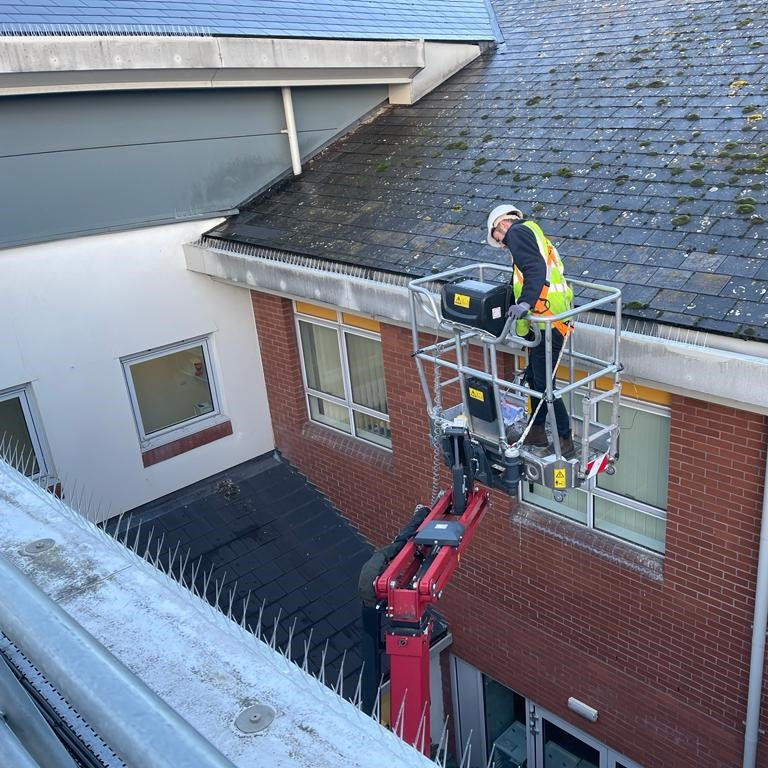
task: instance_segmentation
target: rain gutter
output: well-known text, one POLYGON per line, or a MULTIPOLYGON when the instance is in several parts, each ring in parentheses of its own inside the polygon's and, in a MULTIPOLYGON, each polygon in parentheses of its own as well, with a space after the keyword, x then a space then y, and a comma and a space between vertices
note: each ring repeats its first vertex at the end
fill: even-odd
MULTIPOLYGON (((184 245, 188 269, 243 288, 304 300, 371 316, 384 322, 410 327, 407 285, 411 277, 273 249, 204 237, 196 243, 184 245)), ((638 324, 630 320, 622 335, 622 358, 626 376, 639 384, 657 385, 668 391, 758 413, 768 414, 768 344, 656 324, 638 324)), ((587 355, 607 359, 612 355, 612 331, 602 325, 602 316, 590 316, 578 324, 580 348, 587 355)), ((418 324, 425 329, 436 330, 435 321, 423 314, 418 324)))

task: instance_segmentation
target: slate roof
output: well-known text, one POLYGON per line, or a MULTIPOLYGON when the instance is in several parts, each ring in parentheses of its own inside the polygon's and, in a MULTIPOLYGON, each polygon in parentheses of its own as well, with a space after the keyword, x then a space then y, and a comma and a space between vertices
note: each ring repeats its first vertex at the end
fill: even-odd
POLYGON ((32 2, 0 0, 0 34, 54 34, 66 30, 98 35, 102 31, 129 31, 147 34, 178 34, 193 31, 216 35, 368 39, 491 40, 494 36, 486 0, 323 0, 231 0, 222 2, 217 0, 36 0, 32 2))
MULTIPOLYGON (((197 582, 201 592, 204 572, 213 570, 207 595, 212 603, 215 599, 215 581, 223 582, 220 599, 225 606, 229 604, 229 591, 235 590, 233 615, 240 622, 244 598, 251 591, 245 622, 256 628, 263 600, 262 626, 269 634, 279 614, 277 644, 284 649, 288 643, 288 629, 295 622, 292 650, 299 663, 303 660, 304 644, 312 629, 309 672, 317 673, 327 640, 327 672, 334 683, 344 654, 345 695, 353 694, 361 664, 361 612, 357 582, 361 566, 369 557, 373 549, 314 486, 280 456, 270 454, 222 472, 136 509, 127 515, 130 529, 144 541, 152 534, 152 548, 161 545, 165 564, 177 552, 177 562, 187 559, 189 573, 197 558, 201 559, 197 582)), ((111 532, 115 525, 114 517, 106 526, 111 532)))
POLYGON ((762 0, 632 0, 618 4, 568 0, 494 1, 506 42, 474 62, 413 106, 392 108, 308 164, 303 176, 261 196, 210 235, 411 275, 423 275, 466 263, 504 258, 483 242, 487 212, 500 201, 515 201, 542 224, 563 254, 568 275, 622 287, 627 314, 676 325, 768 341, 768 176, 768 66, 768 5, 762 0))

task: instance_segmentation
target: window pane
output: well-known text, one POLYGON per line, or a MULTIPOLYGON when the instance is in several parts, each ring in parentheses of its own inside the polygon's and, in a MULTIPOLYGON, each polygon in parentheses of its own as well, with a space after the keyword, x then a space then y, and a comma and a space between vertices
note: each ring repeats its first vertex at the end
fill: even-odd
POLYGON ((353 402, 379 412, 387 413, 386 391, 381 346, 379 341, 351 334, 345 334, 353 402))
POLYGON ((20 455, 19 467, 24 467, 24 462, 29 462, 26 471, 27 476, 33 476, 39 474, 40 470, 27 423, 19 396, 0 401, 0 438, 9 448, 9 456, 16 452, 20 455))
MULTIPOLYGON (((647 412, 626 406, 620 406, 620 458, 616 465, 616 473, 612 476, 603 473, 598 476, 597 486, 662 509, 666 508, 667 496, 669 441, 669 419, 661 415, 647 412)), ((603 402, 597 407, 601 418, 606 418, 609 405, 603 402)))
POLYGON ((543 740, 544 768, 597 768, 600 764, 600 752, 574 735, 558 727, 545 718, 542 718, 543 728, 543 740))
POLYGON ((307 383, 310 388, 341 398, 345 397, 340 356, 339 351, 337 330, 301 321, 299 322, 307 383))
POLYGON ((484 711, 488 754, 494 748, 492 768, 518 768, 525 765, 527 754, 527 740, 525 699, 519 694, 483 675, 484 691, 484 711))
POLYGON ((637 510, 631 509, 615 502, 596 496, 594 503, 594 520, 595 528, 602 530, 660 553, 664 553, 665 527, 665 521, 637 510))
POLYGON ((391 448, 391 435, 389 423, 384 420, 364 414, 358 412, 354 412, 355 431, 358 436, 371 441, 379 445, 391 448))
POLYGON ((533 485, 533 493, 529 490, 530 484, 524 481, 522 497, 524 501, 531 503, 562 515, 583 524, 587 524, 587 495, 583 492, 575 489, 566 494, 564 502, 558 503, 553 498, 552 491, 538 484, 533 485))
POLYGON ((309 396, 310 414, 312 420, 342 430, 347 433, 351 432, 349 420, 349 412, 347 408, 321 399, 313 396, 309 396))
POLYGON ((213 412, 214 407, 202 345, 130 365, 130 372, 137 400, 144 432, 148 435, 195 418, 201 415, 213 412))

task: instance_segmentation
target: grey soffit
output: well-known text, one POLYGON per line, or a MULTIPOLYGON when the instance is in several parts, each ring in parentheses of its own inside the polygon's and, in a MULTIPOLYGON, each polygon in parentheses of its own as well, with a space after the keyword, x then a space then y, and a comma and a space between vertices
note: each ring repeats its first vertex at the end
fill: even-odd
POLYGON ((494 40, 494 33, 486 3, 482 0, 317 0, 300 3, 295 0, 247 0, 243 2, 220 2, 197 0, 135 0, 129 2, 111 2, 107 0, 37 0, 34 4, 1 0, 0 5, 0 34, 103 34, 107 32, 139 34, 202 34, 271 37, 295 37, 364 39, 494 40))
POLYGON ((327 643, 326 672, 334 683, 344 657, 344 694, 353 694, 360 668, 361 616, 357 585, 359 570, 373 550, 320 492, 279 455, 268 454, 229 469, 134 510, 124 517, 130 520, 130 529, 145 541, 151 534, 154 545, 162 544, 162 550, 192 564, 201 559, 197 581, 202 593, 203 574, 212 570, 207 599, 215 601, 215 581, 223 582, 222 599, 229 606, 229 590, 235 590, 233 614, 239 622, 248 592, 246 623, 256 627, 263 603, 262 627, 270 637, 275 620, 279 619, 276 640, 282 650, 287 646, 289 629, 294 626, 292 641, 293 656, 301 663, 311 630, 310 672, 317 673, 327 643))
POLYGON ((768 340, 768 71, 766 65, 768 6, 759 0, 630 1, 619 5, 538 0, 521 5, 499 0, 494 4, 506 43, 475 61, 412 107, 394 107, 308 164, 302 177, 267 192, 209 234, 215 238, 260 245, 405 275, 421 276, 463 264, 505 257, 483 243, 486 212, 500 201, 511 200, 535 217, 559 246, 571 276, 622 287, 627 314, 640 318, 740 337, 768 340))

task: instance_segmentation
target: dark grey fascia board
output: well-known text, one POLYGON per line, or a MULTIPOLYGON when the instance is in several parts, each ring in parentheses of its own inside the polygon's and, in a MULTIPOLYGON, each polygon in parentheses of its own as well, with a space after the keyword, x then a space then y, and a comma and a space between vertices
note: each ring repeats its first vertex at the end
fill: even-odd
MULTIPOLYGON (((410 325, 407 277, 276 250, 204 238, 197 243, 184 245, 187 269, 223 282, 292 299, 299 299, 373 317, 383 322, 404 326, 410 325)), ((671 326, 657 325, 656 335, 627 331, 622 334, 622 359, 626 376, 639 384, 660 387, 666 391, 768 415, 768 344, 729 338, 701 332, 686 335, 671 326)), ((610 329, 580 322, 578 329, 580 348, 589 355, 609 359, 612 354, 613 335, 610 329)), ((418 324, 426 330, 436 330, 434 321, 422 314, 418 324)))

